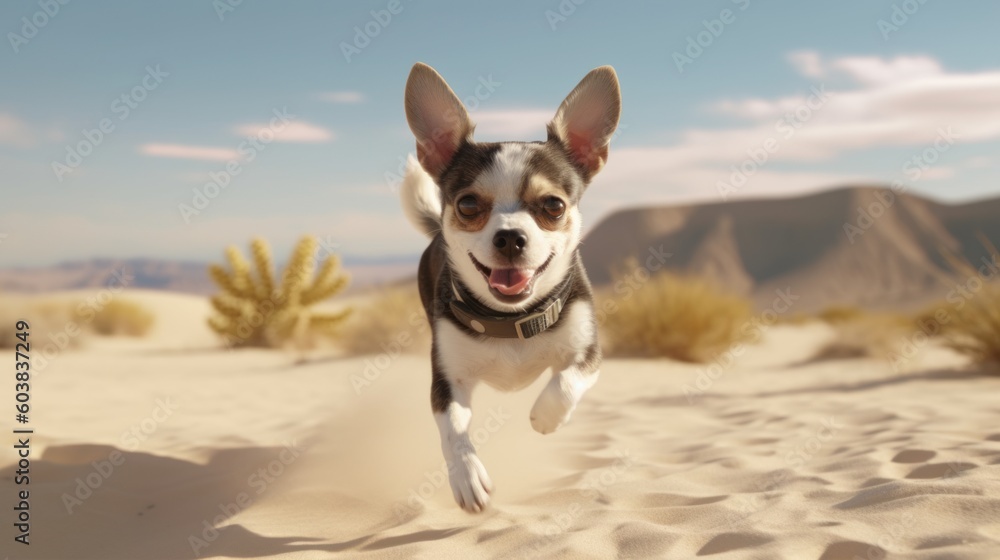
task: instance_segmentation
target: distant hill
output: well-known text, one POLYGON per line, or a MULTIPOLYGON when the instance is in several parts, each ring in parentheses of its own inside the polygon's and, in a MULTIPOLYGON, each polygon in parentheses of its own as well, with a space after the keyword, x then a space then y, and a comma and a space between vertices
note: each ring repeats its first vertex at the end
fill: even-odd
MULTIPOLYGON (((0 291, 42 292, 102 287, 108 285, 113 271, 127 269, 134 278, 129 287, 163 290, 199 294, 212 294, 217 290, 207 274, 208 263, 137 258, 133 259, 94 259, 47 266, 0 269, 0 291)), ((351 290, 361 289, 380 283, 393 281, 413 275, 417 265, 417 257, 401 257, 380 260, 346 259, 344 267, 352 276, 351 290)))
MULTIPOLYGON (((614 213, 595 226, 585 238, 581 252, 591 280, 598 286, 612 286, 614 270, 628 271, 630 259, 644 267, 651 250, 671 253, 664 266, 667 270, 706 277, 724 288, 750 297, 763 309, 775 299, 775 290, 789 288, 797 297, 795 312, 812 312, 837 303, 879 308, 912 308, 945 298, 955 285, 953 265, 942 255, 947 251, 977 263, 988 255, 976 237, 980 232, 1000 246, 1000 197, 952 206, 911 194, 895 194, 891 200, 885 197, 886 190, 874 187, 851 187, 791 198, 743 200, 715 203, 630 209, 614 213)), ((106 286, 110 272, 124 265, 135 275, 134 287, 204 294, 216 291, 206 274, 207 263, 146 259, 97 259, 42 267, 0 269, 0 290, 40 292, 106 286)), ((415 277, 418 256, 381 259, 346 258, 345 269, 352 274, 352 290, 415 277)))
POLYGON ((776 289, 788 288, 801 298, 796 304, 796 311, 813 311, 834 304, 854 304, 872 307, 909 307, 944 299, 955 283, 948 276, 955 272, 943 253, 950 251, 976 263, 987 254, 976 237, 980 231, 1000 246, 1000 198, 952 206, 907 193, 886 197, 887 190, 871 187, 852 187, 792 198, 745 200, 708 204, 634 209, 617 212, 599 223, 586 237, 581 252, 591 280, 597 285, 612 284, 614 270, 626 271, 631 258, 643 266, 652 249, 673 254, 666 261, 667 270, 707 277, 725 288, 753 298, 761 308, 770 305, 776 289))

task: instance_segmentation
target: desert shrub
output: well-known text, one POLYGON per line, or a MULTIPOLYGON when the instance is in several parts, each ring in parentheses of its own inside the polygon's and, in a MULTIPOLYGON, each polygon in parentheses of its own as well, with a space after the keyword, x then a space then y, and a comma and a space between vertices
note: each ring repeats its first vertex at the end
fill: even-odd
POLYGON ((209 325, 231 346, 280 347, 290 342, 298 344, 311 340, 317 335, 332 337, 350 312, 350 308, 331 313, 319 313, 311 309, 314 305, 341 292, 348 286, 348 276, 339 271, 339 259, 332 254, 324 261, 314 276, 315 265, 316 239, 306 236, 298 243, 282 276, 280 284, 276 283, 270 249, 264 240, 254 239, 251 244, 255 270, 253 275, 249 263, 236 247, 229 247, 226 252, 230 270, 214 264, 209 269, 210 276, 223 291, 210 300, 217 314, 209 318, 209 325))
POLYGON ((865 312, 858 308, 857 312, 835 313, 825 320, 834 328, 834 338, 822 347, 812 359, 813 361, 863 358, 872 358, 887 359, 905 343, 908 336, 917 328, 915 323, 907 316, 891 313, 865 312))
POLYGON ((818 350, 811 360, 816 361, 865 358, 890 359, 906 342, 908 338, 918 327, 914 317, 907 314, 889 311, 869 310, 850 305, 834 305, 826 308, 816 314, 816 318, 828 324, 833 330, 833 338, 818 350))
POLYGON ((113 299, 93 314, 88 327, 98 334, 107 336, 118 335, 132 336, 136 337, 145 335, 154 323, 154 317, 152 313, 142 306, 129 300, 113 299))
MULTIPOLYGON (((65 302, 41 300, 34 298, 17 297, 7 294, 0 302, 0 348, 13 348, 19 340, 15 339, 17 321, 22 320, 28 321, 31 340, 36 345, 50 340, 49 335, 56 335, 64 330, 66 325, 73 319, 73 307, 65 302)), ((76 347, 79 343, 79 337, 67 338, 68 347, 76 347)))
POLYGON ((31 297, 15 298, 8 296, 0 301, 0 348, 14 347, 15 322, 21 319, 29 321, 31 335, 36 340, 50 340, 50 335, 60 337, 70 347, 75 347, 90 334, 110 336, 144 336, 154 323, 154 315, 140 304, 127 300, 113 299, 98 309, 77 300, 61 296, 51 298, 31 297), (75 336, 63 336, 72 324, 76 327, 75 336))
MULTIPOLYGON (((954 262, 955 268, 964 275, 963 281, 967 286, 972 278, 978 278, 983 286, 960 306, 954 305, 949 307, 949 320, 943 324, 942 333, 946 345, 956 351, 969 357, 974 363, 994 372, 1000 372, 1000 285, 994 271, 992 281, 983 279, 978 269, 967 262, 954 262)), ((980 240, 995 263, 1000 263, 1000 254, 991 242, 981 235, 980 240)))
POLYGON ((16 322, 25 317, 12 302, 5 300, 0 300, 0 348, 13 348, 18 341, 14 335, 18 332, 16 328, 16 322))
POLYGON ((956 351, 970 357, 975 363, 1000 371, 1000 285, 991 285, 986 287, 964 306, 954 311, 952 320, 944 326, 943 332, 946 345, 956 351))
POLYGON ((830 306, 824 309, 817 314, 817 318, 830 324, 834 324, 855 321, 859 320, 866 316, 866 312, 862 309, 855 306, 841 305, 830 306))
POLYGON ((817 320, 816 316, 811 314, 799 311, 800 312, 791 312, 778 315, 776 323, 781 325, 800 326, 813 323, 817 320))
POLYGON ((424 352, 430 346, 430 328, 427 322, 416 284, 381 289, 370 295, 365 302, 357 306, 357 311, 345 324, 339 343, 347 353, 356 355, 386 352, 424 352))
POLYGON ((610 309, 602 326, 602 340, 608 355, 658 357, 666 357, 689 362, 707 361, 734 345, 752 339, 752 333, 746 327, 751 324, 752 304, 744 298, 726 293, 700 279, 676 275, 671 273, 661 273, 651 277, 629 294, 616 297, 614 293, 602 293, 599 308, 610 309))

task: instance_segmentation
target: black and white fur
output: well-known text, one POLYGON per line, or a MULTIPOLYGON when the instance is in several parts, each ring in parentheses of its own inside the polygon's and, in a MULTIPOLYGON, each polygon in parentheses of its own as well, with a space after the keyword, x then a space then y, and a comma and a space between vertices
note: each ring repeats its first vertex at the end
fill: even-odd
POLYGON ((536 400, 529 417, 533 429, 545 435, 566 423, 581 397, 596 381, 601 360, 596 330, 592 292, 578 253, 581 234, 580 199, 590 181, 606 162, 609 143, 619 120, 621 104, 617 75, 609 65, 592 70, 564 100, 549 125, 545 142, 474 143, 474 125, 460 100, 436 71, 419 62, 412 68, 406 87, 405 104, 408 123, 417 140, 417 160, 411 157, 401 191, 404 210, 410 220, 432 239, 419 265, 419 290, 433 333, 431 404, 439 430, 456 503, 469 512, 480 512, 489 504, 492 483, 469 437, 471 393, 480 382, 502 391, 522 390, 550 368, 553 376, 536 400), (530 339, 495 338, 479 334, 458 321, 449 306, 459 284, 481 304, 498 315, 527 313, 565 282, 570 283, 560 318, 551 327, 530 339), (491 271, 513 268, 532 278, 525 289, 512 295, 491 288, 491 271), (456 203, 466 197, 474 198, 482 211, 473 220, 461 213, 456 203), (516 254, 498 247, 498 235, 518 231, 516 254), (547 208, 558 208, 560 200, 566 211, 555 219, 547 208))

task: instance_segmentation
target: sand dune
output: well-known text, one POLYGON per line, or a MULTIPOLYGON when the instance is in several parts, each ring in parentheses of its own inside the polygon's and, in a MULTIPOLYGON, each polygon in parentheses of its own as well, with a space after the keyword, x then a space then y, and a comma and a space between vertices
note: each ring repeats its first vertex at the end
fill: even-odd
MULTIPOLYGON (((961 372, 962 360, 941 349, 926 350, 903 375, 891 374, 887 364, 869 360, 808 362, 833 333, 819 325, 773 328, 766 339, 712 379, 700 367, 656 360, 611 360, 570 424, 549 437, 531 431, 527 414, 540 386, 510 396, 484 390, 477 396, 474 438, 497 487, 491 510, 473 517, 453 505, 428 404, 429 363, 425 356, 343 358, 322 354, 304 364, 281 352, 211 350, 202 330, 204 301, 190 296, 135 294, 161 315, 160 327, 148 340, 90 344, 57 357, 35 380, 32 479, 32 543, 30 551, 10 548, 12 526, 2 523, 3 550, 14 558, 61 559, 310 558, 823 558, 994 558, 1000 556, 1000 414, 996 398, 1000 380, 961 372)), ((0 453, 2 496, 12 496, 13 457, 0 453)), ((0 400, 11 403, 10 386, 3 385, 0 400)))

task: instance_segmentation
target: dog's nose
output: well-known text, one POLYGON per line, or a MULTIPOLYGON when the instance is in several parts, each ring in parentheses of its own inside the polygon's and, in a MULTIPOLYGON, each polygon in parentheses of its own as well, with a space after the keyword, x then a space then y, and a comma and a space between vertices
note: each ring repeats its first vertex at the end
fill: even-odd
POLYGON ((524 231, 519 229, 510 229, 506 230, 499 230, 494 234, 493 243, 494 247, 503 255, 510 259, 520 256, 527 243, 527 237, 524 231))

